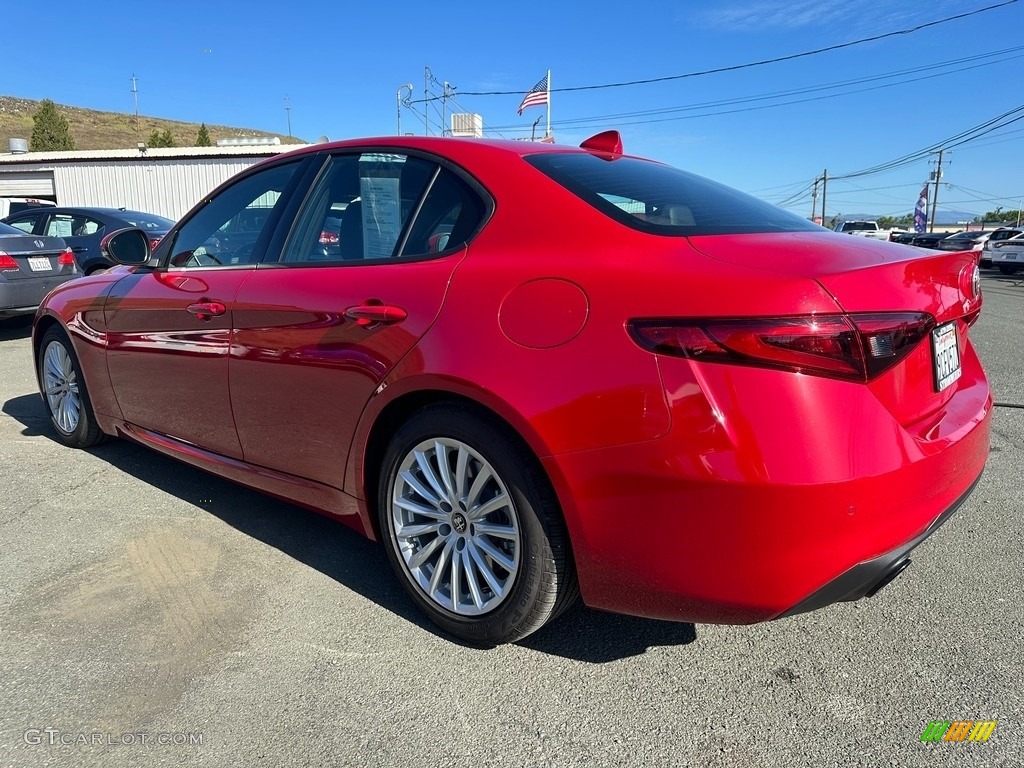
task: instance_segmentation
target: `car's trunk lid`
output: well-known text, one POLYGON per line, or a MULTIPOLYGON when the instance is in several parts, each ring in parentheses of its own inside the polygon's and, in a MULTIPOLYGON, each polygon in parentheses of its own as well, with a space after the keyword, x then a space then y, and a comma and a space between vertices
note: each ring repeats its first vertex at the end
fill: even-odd
MULTIPOLYGON (((981 297, 974 280, 975 260, 970 252, 939 252, 821 232, 802 232, 741 235, 725 238, 706 236, 689 238, 694 248, 719 261, 814 279, 830 293, 846 313, 924 312, 934 317, 937 329, 951 322, 955 328, 961 362, 966 349, 966 332, 981 306, 981 297)), ((908 357, 868 385, 902 423, 915 420, 941 407, 958 388, 955 382, 942 388, 936 380, 937 359, 933 341, 926 337, 908 357)))
POLYGON ((0 273, 6 280, 22 280, 49 276, 60 272, 59 256, 67 249, 63 239, 53 237, 24 235, 0 236, 0 254, 5 254, 13 259, 17 267, 0 268, 0 273))

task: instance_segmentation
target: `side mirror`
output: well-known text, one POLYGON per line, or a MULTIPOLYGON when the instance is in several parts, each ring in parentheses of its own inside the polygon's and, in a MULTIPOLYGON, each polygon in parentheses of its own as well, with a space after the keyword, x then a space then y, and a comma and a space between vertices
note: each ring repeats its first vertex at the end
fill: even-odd
POLYGON ((136 228, 126 228, 111 233, 103 238, 101 242, 101 250, 115 262, 125 265, 142 265, 148 262, 151 255, 149 239, 143 230, 136 228))

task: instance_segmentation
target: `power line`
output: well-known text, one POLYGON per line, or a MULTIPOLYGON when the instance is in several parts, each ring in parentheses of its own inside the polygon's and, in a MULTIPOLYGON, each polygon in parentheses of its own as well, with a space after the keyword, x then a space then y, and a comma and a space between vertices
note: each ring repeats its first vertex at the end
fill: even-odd
MULTIPOLYGON (((834 45, 779 57, 723 67, 660 77, 593 85, 576 86, 551 89, 551 92, 569 92, 615 88, 677 80, 734 71, 803 58, 893 37, 911 34, 924 29, 959 20, 1010 5, 1015 4, 1019 0, 1007 0, 1003 2, 910 27, 834 45)), ((508 91, 460 92, 460 95, 467 96, 521 95, 522 90, 508 91)))
POLYGON ((861 170, 837 175, 835 179, 850 179, 879 173, 908 165, 941 150, 948 150, 979 138, 1024 118, 1024 105, 1021 105, 951 137, 887 162, 861 170))
MULTIPOLYGON (((1023 54, 1004 58, 915 78, 911 78, 840 93, 793 100, 744 108, 662 118, 621 122, 621 118, 629 118, 671 114, 679 112, 695 112, 702 109, 742 104, 823 91, 907 75, 998 56, 1024 50, 1024 46, 1010 48, 903 70, 844 81, 823 84, 801 88, 722 100, 639 111, 598 115, 555 121, 555 125, 561 128, 575 127, 580 128, 616 120, 619 126, 644 124, 740 113, 842 97, 922 81, 992 65, 1023 57, 1023 54)), ((497 126, 504 130, 526 130, 520 124, 497 126)))

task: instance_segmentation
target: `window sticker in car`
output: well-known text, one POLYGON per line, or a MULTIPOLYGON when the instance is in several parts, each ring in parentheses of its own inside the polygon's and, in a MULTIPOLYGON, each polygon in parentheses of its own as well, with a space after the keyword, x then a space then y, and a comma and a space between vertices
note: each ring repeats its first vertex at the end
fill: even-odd
POLYGON ((364 237, 364 259, 390 258, 398 240, 401 228, 401 219, 399 189, 399 178, 361 176, 360 181, 360 188, 364 237))

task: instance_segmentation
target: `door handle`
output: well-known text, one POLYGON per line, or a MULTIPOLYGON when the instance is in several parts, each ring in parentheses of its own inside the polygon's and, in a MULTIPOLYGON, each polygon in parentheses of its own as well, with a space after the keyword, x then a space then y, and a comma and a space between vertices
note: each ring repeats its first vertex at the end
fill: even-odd
POLYGON ((71 249, 73 253, 80 253, 86 250, 86 248, 79 246, 72 246, 71 249))
POLYGON ((224 314, 226 310, 225 305, 219 302, 198 302, 188 306, 187 311, 197 317, 198 319, 208 321, 214 316, 219 316, 224 314))
POLYGON ((379 324, 389 325, 401 322, 407 318, 407 312, 399 307, 377 303, 366 302, 360 305, 347 308, 344 313, 347 318, 355 320, 357 325, 361 327, 367 327, 379 324))

